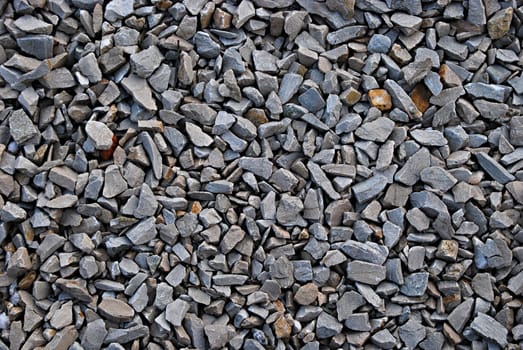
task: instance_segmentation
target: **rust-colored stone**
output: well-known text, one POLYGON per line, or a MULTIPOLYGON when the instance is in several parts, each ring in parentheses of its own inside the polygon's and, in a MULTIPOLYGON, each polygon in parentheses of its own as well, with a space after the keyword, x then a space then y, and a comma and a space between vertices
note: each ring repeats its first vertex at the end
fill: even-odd
POLYGON ((275 325, 274 323, 276 337, 281 339, 284 338, 289 338, 291 334, 292 330, 291 326, 287 320, 282 316, 276 320, 275 325))
POLYGON ((102 159, 107 161, 108 160, 111 158, 118 144, 118 140, 116 136, 117 135, 113 135, 112 141, 113 141, 112 147, 107 150, 104 150, 100 151, 100 155, 102 159))
POLYGON ((252 108, 245 114, 245 118, 246 118, 253 123, 257 127, 268 122, 269 121, 263 109, 256 108, 252 108))
POLYGON ((429 100, 431 96, 430 92, 429 91, 424 85, 420 83, 414 88, 410 96, 412 100, 418 109, 419 111, 424 112, 428 109, 429 105, 429 100))
POLYGON ((391 97, 388 92, 384 89, 373 89, 375 90, 370 90, 368 93, 371 105, 381 110, 382 111, 386 111, 391 109, 392 108, 392 104, 391 97))
POLYGON ((32 285, 36 278, 36 273, 35 271, 31 271, 25 275, 20 281, 18 285, 18 288, 24 290, 30 289, 32 285))
POLYGON ((194 201, 191 208, 191 213, 195 214, 199 214, 201 212, 202 208, 201 204, 197 201, 194 201))

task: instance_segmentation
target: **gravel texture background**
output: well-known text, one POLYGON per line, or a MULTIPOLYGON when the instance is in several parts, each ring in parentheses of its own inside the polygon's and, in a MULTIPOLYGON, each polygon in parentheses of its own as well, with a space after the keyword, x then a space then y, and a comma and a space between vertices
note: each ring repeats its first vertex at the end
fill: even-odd
POLYGON ((523 52, 523 0, 377 0, 0 0, 0 350, 195 349, 373 349, 520 349, 523 345, 523 52))

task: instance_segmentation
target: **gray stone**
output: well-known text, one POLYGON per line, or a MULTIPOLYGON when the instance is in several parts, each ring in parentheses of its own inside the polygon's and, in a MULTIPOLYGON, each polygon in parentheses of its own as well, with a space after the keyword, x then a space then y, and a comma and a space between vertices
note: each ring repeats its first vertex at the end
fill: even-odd
POLYGON ((442 132, 437 130, 427 129, 417 129, 410 132, 411 136, 419 143, 426 146, 434 146, 438 147, 446 145, 447 141, 442 132))
POLYGON ((1 210, 0 208, 0 219, 6 222, 16 222, 24 220, 27 218, 27 213, 24 209, 12 202, 7 201, 3 206, 1 210))
POLYGON ((510 291, 517 295, 522 295, 523 291, 523 272, 519 272, 518 274, 510 278, 508 282, 507 287, 510 291))
POLYGON ((18 46, 22 51, 35 57, 41 60, 52 58, 53 54, 54 38, 49 35, 29 35, 15 39, 18 46))
POLYGON ((373 141, 378 142, 385 142, 391 133, 394 127, 394 122, 387 118, 382 117, 367 123, 362 124, 355 132, 356 136, 365 140, 373 141))
POLYGON ((327 33, 327 40, 330 45, 339 45, 357 38, 359 38, 365 35, 367 31, 367 27, 362 25, 351 25, 353 26, 348 26, 333 32, 327 33))
POLYGON ((308 171, 309 170, 312 181, 318 186, 323 189, 330 198, 334 200, 337 200, 341 198, 340 194, 336 192, 330 181, 327 177, 324 172, 319 165, 311 161, 310 160, 307 164, 308 171))
POLYGON ((386 53, 389 51, 392 44, 391 40, 388 36, 380 34, 374 34, 371 38, 368 44, 368 50, 372 53, 386 53))
POLYGON ((198 103, 189 103, 181 106, 180 110, 184 116, 192 120, 204 125, 213 125, 218 113, 213 109, 206 104, 198 103))
POLYGON ((56 286, 76 299, 82 302, 88 303, 92 301, 92 298, 87 289, 85 285, 85 281, 79 280, 80 279, 74 280, 70 280, 59 278, 55 282, 56 286))
POLYGON ((458 333, 462 332, 465 326, 471 317, 474 305, 474 298, 469 298, 456 307, 448 316, 447 319, 449 323, 458 333))
POLYGON ((102 73, 98 65, 96 57, 94 53, 89 53, 81 58, 78 62, 78 67, 80 71, 84 76, 88 78, 90 83, 95 83, 99 82, 102 78, 102 73))
POLYGON ((402 294, 413 297, 422 296, 425 292, 427 288, 428 284, 428 280, 429 274, 425 272, 421 272, 417 273, 413 273, 409 275, 405 278, 405 283, 401 286, 400 290, 402 294))
POLYGON ((261 158, 246 157, 242 157, 239 162, 239 166, 243 169, 251 172, 256 175, 266 180, 270 178, 272 174, 272 162, 266 158, 260 157, 261 158))
POLYGON ((120 169, 115 165, 111 165, 105 170, 104 185, 102 193, 104 197, 109 198, 113 198, 127 189, 127 184, 120 172, 120 169))
POLYGON ((392 335, 388 329, 383 329, 372 335, 371 339, 372 343, 382 349, 391 349, 395 346, 396 342, 396 338, 392 335))
POLYGON ((427 148, 423 147, 408 159, 400 170, 395 175, 394 179, 408 186, 414 185, 419 179, 421 171, 426 168, 430 167, 430 154, 427 148))
POLYGON ((64 328, 55 334, 51 341, 42 349, 46 350, 59 349, 63 350, 68 349, 74 342, 78 338, 78 333, 73 324, 69 326, 64 328))
POLYGON ((399 327, 399 337, 404 343, 407 349, 415 349, 418 344, 425 338, 426 334, 426 330, 424 326, 418 321, 412 319, 403 325, 399 327))
POLYGON ((511 181, 515 181, 515 177, 507 171, 504 167, 491 157, 487 154, 483 152, 474 153, 477 159, 480 166, 496 181, 502 184, 505 184, 511 181))
POLYGON ((93 321, 88 323, 85 329, 85 331, 80 338, 82 347, 86 350, 94 350, 102 348, 103 341, 106 335, 107 335, 107 331, 105 327, 105 322, 101 319, 97 319, 93 321))
POLYGON ((481 336, 491 341, 495 342, 502 347, 505 347, 507 344, 507 338, 508 332, 506 328, 500 323, 490 316, 480 312, 474 319, 470 326, 473 330, 481 336))
POLYGON ((210 349, 222 349, 228 343, 229 339, 229 335, 228 326, 221 324, 213 324, 211 325, 206 325, 204 328, 205 335, 206 335, 209 342, 210 349))
POLYGON ((104 344, 117 343, 123 344, 128 343, 136 339, 150 335, 149 334, 149 327, 142 325, 136 325, 126 328, 109 328, 108 333, 104 340, 104 344))
POLYGON ((157 233, 155 222, 155 219, 152 217, 150 217, 144 220, 143 220, 128 231, 127 230, 126 235, 132 243, 136 245, 145 244, 149 242, 156 237, 157 233))
POLYGON ((162 175, 162 157, 155 142, 148 132, 144 131, 139 134, 139 138, 147 154, 149 160, 152 167, 153 173, 156 179, 161 179, 162 175))
POLYGON ((23 109, 19 109, 12 112, 9 118, 9 131, 11 135, 17 144, 21 145, 37 135, 38 135, 38 131, 29 117, 24 111, 23 109))
POLYGON ((456 41, 456 39, 452 37, 447 35, 440 38, 438 42, 438 46, 443 49, 450 59, 454 59, 457 60, 462 61, 466 59, 468 55, 468 50, 467 46, 456 41))
POLYGON ((124 301, 112 298, 104 298, 97 308, 101 315, 109 320, 116 322, 124 322, 129 321, 133 318, 135 313, 133 309, 126 303, 124 301))
POLYGON ((85 129, 87 134, 94 143, 96 149, 101 150, 107 150, 112 147, 113 143, 113 132, 103 123, 91 120, 86 123, 85 129))
POLYGON ((184 318, 190 307, 189 303, 179 298, 167 305, 166 310, 165 319, 175 327, 181 326, 184 318))
POLYGON ((326 312, 322 312, 318 317, 316 324, 316 334, 319 339, 323 339, 332 337, 340 333, 343 327, 343 325, 335 318, 326 312))
POLYGON ((19 29, 27 33, 36 34, 51 34, 53 29, 52 24, 43 21, 35 17, 28 15, 24 15, 14 20, 14 25, 19 29))
POLYGON ((201 128, 194 124, 190 123, 186 123, 186 131, 189 137, 189 138, 194 145, 200 147, 206 147, 210 146, 213 142, 213 140, 210 136, 203 132, 201 128))
POLYGON ((194 41, 196 46, 196 50, 201 57, 208 58, 214 58, 220 54, 220 45, 211 38, 209 34, 199 31, 194 36, 194 41))
POLYGON ((176 287, 182 282, 185 277, 186 273, 186 270, 184 266, 180 264, 178 264, 173 268, 165 278, 165 279, 171 286, 176 287))
POLYGON ((387 184, 387 177, 380 175, 376 175, 367 179, 352 186, 353 192, 356 199, 359 203, 363 203, 375 198, 380 193, 386 188, 387 184))
POLYGON ((471 96, 476 99, 483 98, 494 101, 499 102, 504 102, 510 93, 512 88, 503 85, 489 84, 478 82, 476 83, 470 83, 465 85, 464 87, 467 93, 471 96))
POLYGON ((387 247, 379 245, 373 242, 367 242, 363 243, 352 240, 347 240, 349 241, 344 242, 341 248, 348 256, 356 260, 360 260, 376 264, 381 265, 386 261, 388 255, 388 251, 387 247))
POLYGON ((26 247, 19 247, 11 256, 6 271, 8 275, 13 277, 17 277, 24 274, 30 270, 32 266, 31 260, 28 251, 26 247))
POLYGON ((399 108, 408 114, 410 118, 418 119, 423 115, 418 109, 410 97, 401 86, 397 84, 394 80, 389 79, 384 82, 384 87, 391 96, 394 107, 398 107, 399 108))
POLYGON ((157 106, 155 100, 152 95, 152 92, 146 80, 142 78, 135 74, 132 74, 127 77, 123 79, 121 83, 127 92, 132 95, 134 100, 139 104, 145 108, 151 111, 157 111, 157 106))
POLYGON ((438 166, 424 168, 420 173, 420 179, 432 187, 441 190, 445 192, 449 190, 458 182, 456 178, 443 168, 438 166))
POLYGON ((298 99, 301 105, 308 109, 311 112, 316 112, 320 110, 325 107, 325 102, 323 98, 319 92, 316 88, 311 88, 300 95, 298 99))
POLYGON ((380 265, 359 261, 352 261, 347 264, 347 277, 351 280, 372 285, 377 285, 386 278, 386 268, 380 265))
POLYGON ((159 49, 155 46, 151 46, 137 53, 135 53, 130 56, 130 61, 133 72, 140 77, 144 78, 148 78, 161 64, 164 58, 162 54, 159 49))

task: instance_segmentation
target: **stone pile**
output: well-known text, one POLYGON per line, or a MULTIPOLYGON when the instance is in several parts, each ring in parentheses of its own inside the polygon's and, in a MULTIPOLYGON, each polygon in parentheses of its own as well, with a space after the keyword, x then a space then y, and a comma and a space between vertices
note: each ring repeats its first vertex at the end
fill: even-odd
POLYGON ((90 350, 103 349, 307 349, 520 349, 523 345, 523 25, 523 1, 473 0, 463 1, 441 0, 0 0, 0 349, 90 350))

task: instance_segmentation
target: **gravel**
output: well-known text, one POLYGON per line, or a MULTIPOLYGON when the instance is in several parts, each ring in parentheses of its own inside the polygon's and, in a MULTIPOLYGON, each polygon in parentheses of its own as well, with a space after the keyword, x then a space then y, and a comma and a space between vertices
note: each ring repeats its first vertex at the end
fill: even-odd
POLYGON ((523 83, 521 49, 523 8, 520 1, 327 0, 152 1, 100 0, 0 1, 0 295, 0 349, 309 349, 517 349, 523 346, 523 248, 523 83))

